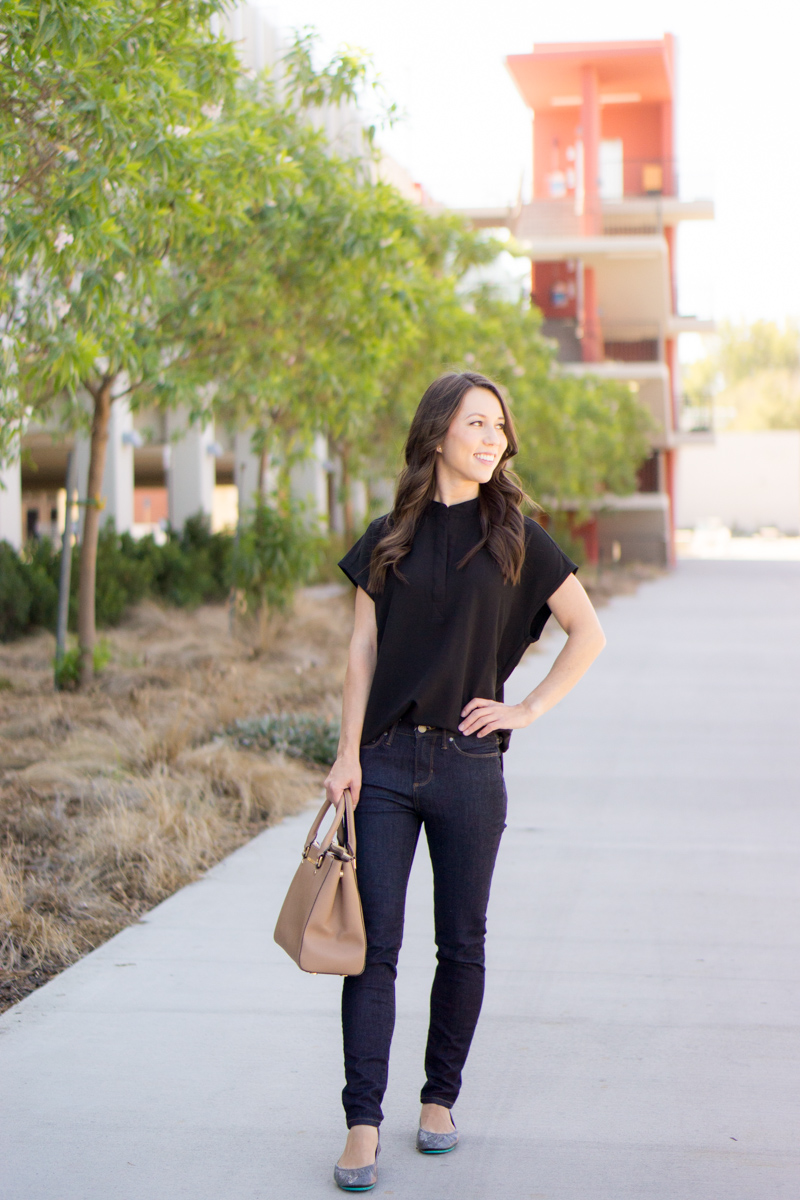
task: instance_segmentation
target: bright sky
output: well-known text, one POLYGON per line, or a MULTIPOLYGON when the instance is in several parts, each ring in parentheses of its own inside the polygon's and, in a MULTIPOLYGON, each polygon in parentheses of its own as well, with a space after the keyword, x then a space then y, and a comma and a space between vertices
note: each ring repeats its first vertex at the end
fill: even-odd
POLYGON ((678 36, 677 150, 682 194, 688 198, 712 196, 716 203, 715 223, 685 222, 679 236, 679 309, 683 313, 735 319, 800 317, 800 6, 792 0, 761 0, 756 4, 710 0, 529 0, 408 0, 396 5, 374 0, 252 0, 284 34, 309 24, 319 30, 327 53, 346 43, 368 50, 390 96, 405 114, 404 122, 381 136, 381 143, 437 200, 456 206, 505 204, 515 198, 523 176, 527 195, 530 185, 530 117, 503 64, 506 54, 525 52, 534 42, 658 38, 667 30, 678 36))

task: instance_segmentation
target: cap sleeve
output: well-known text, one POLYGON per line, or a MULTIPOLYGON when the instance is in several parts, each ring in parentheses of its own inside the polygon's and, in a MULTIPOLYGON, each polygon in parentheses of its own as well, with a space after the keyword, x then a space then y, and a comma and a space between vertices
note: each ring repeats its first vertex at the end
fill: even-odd
POLYGON ((364 534, 338 563, 339 567, 354 585, 361 588, 374 599, 374 593, 369 590, 368 585, 371 557, 375 546, 380 539, 384 532, 387 519, 384 515, 370 524, 364 534))
POLYGON ((551 613, 548 600, 567 578, 578 570, 578 566, 565 554, 549 534, 536 522, 528 518, 526 522, 527 532, 526 560, 523 570, 529 602, 528 606, 529 636, 532 641, 538 640, 551 613))

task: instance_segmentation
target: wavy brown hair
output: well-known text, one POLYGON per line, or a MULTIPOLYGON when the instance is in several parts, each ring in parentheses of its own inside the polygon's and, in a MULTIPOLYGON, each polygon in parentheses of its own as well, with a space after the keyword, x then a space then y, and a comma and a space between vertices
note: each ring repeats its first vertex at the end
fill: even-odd
POLYGON ((375 546, 371 557, 368 587, 371 592, 382 592, 390 569, 402 580, 399 564, 410 551, 417 528, 436 488, 436 450, 445 436, 466 392, 472 388, 480 388, 491 392, 499 402, 504 416, 507 445, 488 483, 479 485, 479 507, 481 537, 457 565, 461 569, 485 546, 500 568, 505 582, 514 584, 519 581, 525 554, 525 531, 521 505, 529 500, 515 475, 507 469, 507 462, 518 453, 518 445, 510 412, 498 386, 486 377, 474 372, 449 372, 436 379, 425 391, 411 423, 404 451, 405 464, 398 481, 394 506, 387 522, 387 530, 375 546))

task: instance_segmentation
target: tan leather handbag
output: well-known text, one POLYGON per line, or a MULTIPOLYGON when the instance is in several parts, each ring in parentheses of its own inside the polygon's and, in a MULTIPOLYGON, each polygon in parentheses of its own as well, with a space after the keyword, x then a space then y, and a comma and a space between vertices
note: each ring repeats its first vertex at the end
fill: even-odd
POLYGON ((347 789, 336 807, 333 822, 321 842, 317 841, 319 830, 331 802, 327 798, 314 821, 305 842, 301 862, 289 888, 275 928, 274 939, 304 971, 316 974, 357 975, 364 971, 366 951, 366 935, 356 877, 356 839, 351 792, 347 789))

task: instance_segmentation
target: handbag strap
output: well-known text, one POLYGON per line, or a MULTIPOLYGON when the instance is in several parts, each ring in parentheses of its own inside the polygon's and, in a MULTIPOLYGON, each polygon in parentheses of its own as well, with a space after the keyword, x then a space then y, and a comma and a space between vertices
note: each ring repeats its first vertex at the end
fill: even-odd
POLYGON ((343 797, 345 804, 345 808, 343 828, 344 839, 343 844, 354 861, 356 856, 356 836, 354 815, 354 811, 350 789, 349 788, 344 790, 343 797))
POLYGON ((312 824, 304 844, 303 858, 308 858, 311 846, 316 844, 319 848, 319 858, 332 851, 337 858, 345 856, 354 860, 356 852, 356 840, 354 814, 350 789, 345 789, 337 805, 326 797, 312 824), (316 840, 326 812, 333 806, 335 810, 333 821, 320 842, 316 840), (337 849, 333 849, 335 837, 337 849))

